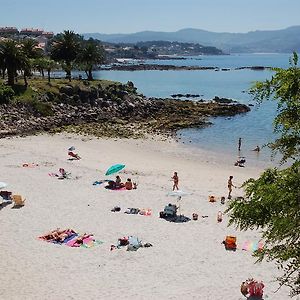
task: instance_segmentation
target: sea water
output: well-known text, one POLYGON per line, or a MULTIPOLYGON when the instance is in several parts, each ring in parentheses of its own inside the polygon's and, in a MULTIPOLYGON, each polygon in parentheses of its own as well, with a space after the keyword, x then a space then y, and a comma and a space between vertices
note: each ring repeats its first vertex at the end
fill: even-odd
POLYGON ((208 56, 189 57, 183 60, 147 60, 142 63, 195 66, 216 67, 230 69, 226 71, 204 70, 190 71, 186 70, 172 71, 98 71, 94 72, 94 77, 98 79, 108 79, 123 82, 132 81, 140 93, 150 97, 169 97, 173 94, 199 94, 201 99, 211 99, 216 96, 230 98, 245 104, 253 104, 249 113, 228 117, 219 117, 210 119, 213 125, 202 129, 198 128, 178 130, 178 138, 183 142, 210 151, 239 154, 248 158, 262 161, 270 158, 270 152, 266 147, 258 154, 252 151, 257 145, 261 147, 274 139, 273 126, 273 120, 276 113, 276 105, 274 101, 265 102, 258 106, 247 92, 255 82, 270 79, 274 72, 268 69, 258 71, 247 69, 236 70, 242 67, 260 66, 288 68, 290 54, 236 54, 234 55, 208 56), (238 140, 241 136, 242 140, 241 152, 237 153, 238 140))

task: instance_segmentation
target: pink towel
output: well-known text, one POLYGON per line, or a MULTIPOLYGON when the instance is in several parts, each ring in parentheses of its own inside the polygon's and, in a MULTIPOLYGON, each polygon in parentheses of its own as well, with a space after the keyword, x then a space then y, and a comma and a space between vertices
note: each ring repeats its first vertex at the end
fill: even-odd
POLYGON ((70 247, 80 247, 80 244, 76 244, 76 243, 78 236, 75 236, 75 237, 66 243, 65 244, 70 247))

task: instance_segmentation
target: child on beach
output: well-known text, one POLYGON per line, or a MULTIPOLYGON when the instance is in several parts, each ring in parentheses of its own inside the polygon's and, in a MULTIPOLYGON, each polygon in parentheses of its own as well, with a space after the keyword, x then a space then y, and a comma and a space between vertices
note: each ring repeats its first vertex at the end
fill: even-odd
POLYGON ((174 172, 174 174, 172 178, 173 180, 173 190, 174 192, 175 188, 178 190, 179 190, 178 186, 179 180, 177 172, 174 172))

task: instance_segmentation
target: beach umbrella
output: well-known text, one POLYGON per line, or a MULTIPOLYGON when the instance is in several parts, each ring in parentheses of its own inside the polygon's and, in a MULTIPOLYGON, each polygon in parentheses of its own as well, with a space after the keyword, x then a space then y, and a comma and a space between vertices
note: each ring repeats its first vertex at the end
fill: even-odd
POLYGON ((191 193, 180 190, 175 190, 177 191, 172 191, 167 194, 167 196, 177 197, 178 205, 179 214, 181 217, 181 207, 180 203, 183 195, 184 196, 191 195, 191 193))
POLYGON ((0 182, 0 189, 4 188, 9 184, 7 184, 4 182, 0 182))
POLYGON ((117 164, 112 166, 106 171, 105 175, 111 175, 118 172, 126 167, 124 166, 126 165, 121 164, 117 164))
POLYGON ((191 193, 180 190, 176 190, 175 192, 175 190, 170 192, 166 195, 169 196, 181 197, 183 196, 190 195, 191 193))

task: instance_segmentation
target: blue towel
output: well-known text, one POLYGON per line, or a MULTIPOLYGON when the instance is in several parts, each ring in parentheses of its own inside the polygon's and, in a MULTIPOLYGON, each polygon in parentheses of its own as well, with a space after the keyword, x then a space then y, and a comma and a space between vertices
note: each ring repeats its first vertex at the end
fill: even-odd
POLYGON ((63 243, 66 243, 74 238, 78 236, 78 235, 79 234, 75 233, 73 234, 72 234, 63 241, 63 243))

